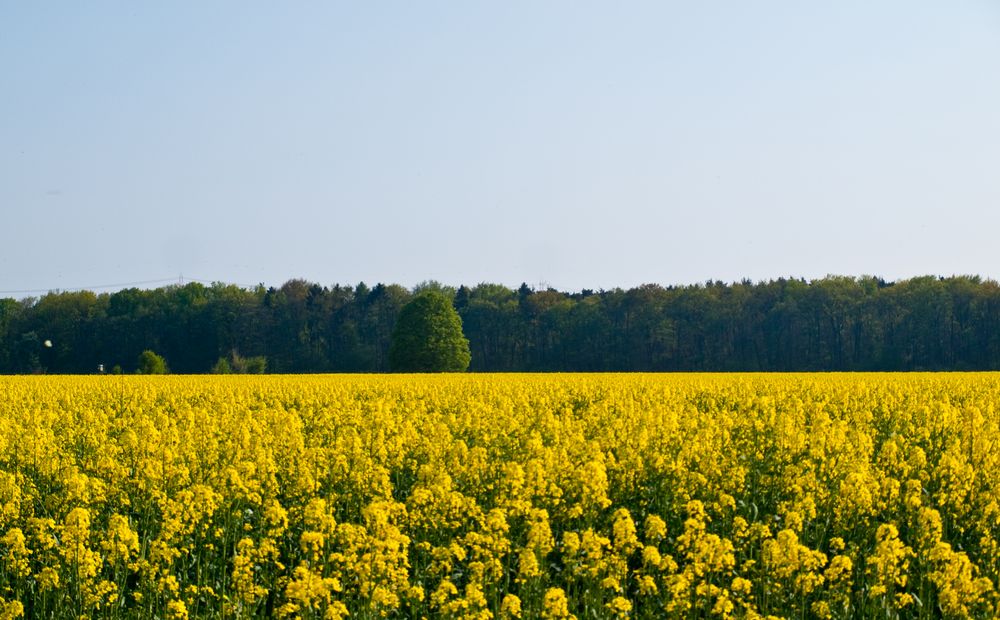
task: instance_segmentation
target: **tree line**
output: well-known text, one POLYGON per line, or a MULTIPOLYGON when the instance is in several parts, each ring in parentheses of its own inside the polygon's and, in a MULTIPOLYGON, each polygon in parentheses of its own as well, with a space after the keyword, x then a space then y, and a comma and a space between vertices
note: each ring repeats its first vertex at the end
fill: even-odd
POLYGON ((388 372, 392 329, 403 306, 422 290, 431 289, 448 295, 460 315, 472 355, 470 371, 836 371, 983 370, 1000 368, 1000 284, 974 276, 939 277, 927 276, 892 283, 876 277, 831 277, 810 281, 796 279, 675 286, 644 285, 637 288, 573 292, 487 284, 450 288, 430 281, 411 290, 398 285, 325 286, 296 279, 276 288, 193 283, 148 290, 131 288, 112 293, 54 292, 34 299, 0 299, 0 373, 95 373, 99 366, 133 372, 143 351, 152 350, 166 359, 172 372, 201 373, 246 360, 266 361, 267 372, 388 372))

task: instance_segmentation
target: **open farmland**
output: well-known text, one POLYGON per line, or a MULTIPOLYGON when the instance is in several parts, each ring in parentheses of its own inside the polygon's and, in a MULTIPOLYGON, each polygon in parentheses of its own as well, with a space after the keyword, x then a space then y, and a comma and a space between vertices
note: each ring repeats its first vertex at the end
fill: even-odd
POLYGON ((167 377, 25 377, 0 379, 0 612, 1 617, 431 617, 503 618, 724 617, 995 617, 1000 563, 1000 374, 856 375, 634 375, 546 375, 167 377))

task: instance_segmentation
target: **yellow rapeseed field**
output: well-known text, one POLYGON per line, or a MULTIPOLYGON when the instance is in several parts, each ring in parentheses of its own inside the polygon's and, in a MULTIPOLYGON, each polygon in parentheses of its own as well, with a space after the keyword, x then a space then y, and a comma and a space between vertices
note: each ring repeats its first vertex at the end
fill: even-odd
POLYGON ((1000 374, 851 375, 542 375, 174 377, 19 377, 0 380, 0 618, 160 617, 447 618, 991 618, 1000 613, 1000 374))

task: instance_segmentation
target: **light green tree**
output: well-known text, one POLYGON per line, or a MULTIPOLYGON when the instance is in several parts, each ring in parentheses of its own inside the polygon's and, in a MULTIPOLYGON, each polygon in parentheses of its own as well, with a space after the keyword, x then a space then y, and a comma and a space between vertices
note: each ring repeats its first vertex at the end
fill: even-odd
POLYGON ((138 359, 138 367, 137 372, 140 374, 167 374, 169 371, 165 359, 151 350, 145 350, 140 355, 138 359))
POLYGON ((462 332, 462 322, 450 299, 437 291, 427 291, 420 294, 402 308, 393 332, 389 352, 389 365, 392 372, 464 372, 468 368, 471 358, 469 343, 462 332))

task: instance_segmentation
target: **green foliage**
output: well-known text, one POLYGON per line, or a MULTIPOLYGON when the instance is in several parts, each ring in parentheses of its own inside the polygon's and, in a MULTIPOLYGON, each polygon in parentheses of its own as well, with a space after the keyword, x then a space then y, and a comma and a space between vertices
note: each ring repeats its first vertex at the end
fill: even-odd
MULTIPOLYGON (((469 370, 479 372, 606 371, 822 371, 994 370, 1000 368, 1000 283, 972 276, 922 277, 895 282, 869 277, 829 277, 816 280, 786 279, 672 286, 645 285, 629 289, 572 292, 484 283, 454 289, 429 281, 417 286, 420 293, 435 292, 452 298, 473 357, 469 370)), ((20 300, 0 299, 0 374, 90 374, 100 362, 132 369, 141 351, 151 348, 170 361, 170 371, 184 374, 210 372, 222 353, 233 372, 315 373, 388 371, 392 333, 403 307, 417 296, 402 286, 387 284, 326 287, 303 280, 293 280, 278 288, 191 284, 148 290, 126 289, 112 293, 56 293, 20 300), (243 370, 236 369, 229 351, 245 354, 243 370)))
POLYGON ((137 371, 139 374, 158 375, 167 374, 168 372, 166 361, 163 357, 150 350, 145 350, 140 355, 138 361, 138 367, 137 371))
POLYGON ((449 298, 435 291, 428 291, 420 294, 402 308, 393 333, 389 353, 390 368, 395 372, 463 372, 467 370, 471 360, 469 344, 462 331, 462 321, 449 298))
POLYGON ((210 371, 213 374, 264 374, 267 366, 267 361, 265 356, 242 357, 236 351, 232 351, 229 357, 220 357, 210 371))
POLYGON ((242 366, 240 372, 244 374, 265 374, 267 365, 265 356, 253 356, 255 357, 243 358, 242 361, 242 366))
POLYGON ((425 292, 437 292, 450 299, 454 298, 456 294, 456 289, 453 287, 445 285, 436 280, 425 280, 413 287, 412 292, 415 296, 425 292))
POLYGON ((264 374, 267 364, 266 357, 262 356, 244 357, 233 351, 230 358, 229 362, 233 373, 240 374, 264 374))

